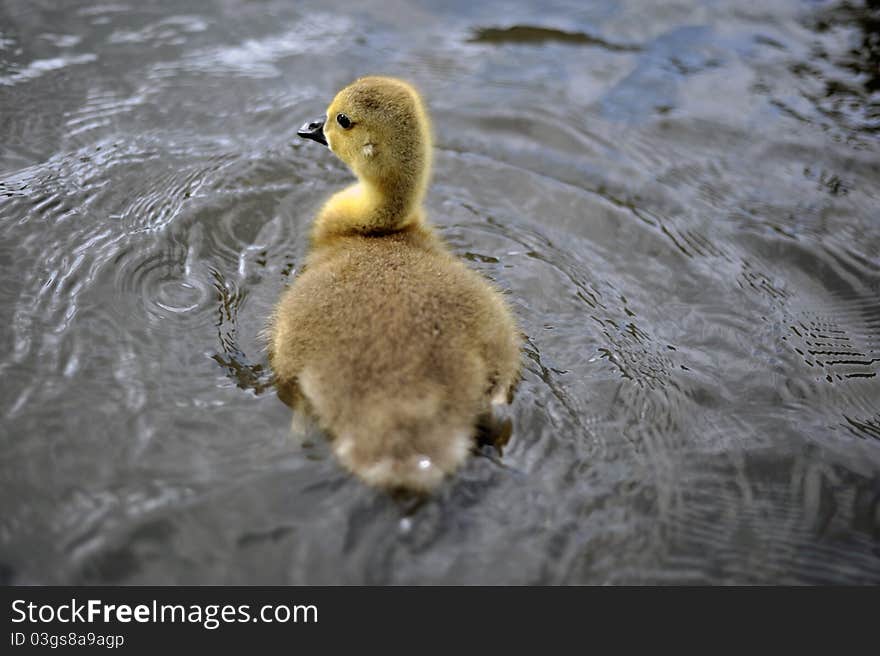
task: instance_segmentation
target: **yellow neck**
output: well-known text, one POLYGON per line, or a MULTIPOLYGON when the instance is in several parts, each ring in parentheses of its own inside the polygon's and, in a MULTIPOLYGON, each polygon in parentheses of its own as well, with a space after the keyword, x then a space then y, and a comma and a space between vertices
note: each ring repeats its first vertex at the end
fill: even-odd
POLYGON ((316 245, 322 241, 337 236, 356 234, 385 234, 397 231, 423 220, 421 204, 425 186, 419 181, 394 180, 378 184, 361 179, 359 182, 333 195, 319 213, 312 230, 312 242, 316 245))

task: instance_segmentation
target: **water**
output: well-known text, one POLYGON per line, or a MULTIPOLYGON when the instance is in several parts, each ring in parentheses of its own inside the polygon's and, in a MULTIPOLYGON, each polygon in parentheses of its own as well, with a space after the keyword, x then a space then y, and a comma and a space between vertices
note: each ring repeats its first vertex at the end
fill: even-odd
POLYGON ((485 3, 218 1, 71 2, 2 0, 0 30, 0 581, 9 583, 306 583, 880 583, 880 3, 767 1, 485 3), (407 505, 365 487, 340 470, 319 434, 300 444, 289 436, 290 410, 273 394, 259 333, 273 304, 302 261, 310 219, 325 197, 351 178, 330 152, 295 138, 296 127, 323 110, 337 88, 368 72, 403 76, 422 88, 434 116, 438 149, 428 211, 455 251, 506 290, 528 339, 523 380, 512 408, 513 434, 501 455, 489 447, 422 506, 407 505))

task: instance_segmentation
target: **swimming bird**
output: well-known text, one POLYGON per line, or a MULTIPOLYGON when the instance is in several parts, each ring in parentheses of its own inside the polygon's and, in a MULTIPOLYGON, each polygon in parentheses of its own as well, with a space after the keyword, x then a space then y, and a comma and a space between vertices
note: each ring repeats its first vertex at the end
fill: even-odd
POLYGON ((507 303, 495 287, 457 258, 426 220, 423 202, 429 179, 432 155, 431 127, 423 101, 415 88, 400 80, 386 77, 363 77, 338 92, 323 117, 302 126, 297 135, 325 145, 353 171, 358 182, 331 196, 314 219, 304 266, 280 298, 269 322, 269 358, 280 393, 297 411, 315 419, 331 441, 332 450, 343 465, 366 482, 389 490, 430 491, 464 462, 473 447, 476 423, 497 403, 509 402, 519 374, 521 337, 507 303))

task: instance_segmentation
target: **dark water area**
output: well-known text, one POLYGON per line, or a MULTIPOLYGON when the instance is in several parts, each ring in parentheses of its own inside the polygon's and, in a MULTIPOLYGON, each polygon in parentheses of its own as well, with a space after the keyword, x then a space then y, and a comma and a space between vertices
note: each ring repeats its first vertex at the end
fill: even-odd
POLYGON ((623 583, 880 583, 880 1, 454 2, 118 1, 0 0, 0 582, 26 584, 623 583), (415 83, 426 95, 438 138, 428 213, 455 251, 506 291, 525 333, 524 377, 509 413, 514 431, 502 454, 487 446, 429 500, 413 507, 367 487, 341 470, 318 433, 300 442, 290 436, 291 411, 274 394, 260 333, 275 302, 302 262, 310 220, 323 200, 352 177, 331 153, 294 137, 298 125, 323 111, 336 90, 363 74, 397 75, 415 83))

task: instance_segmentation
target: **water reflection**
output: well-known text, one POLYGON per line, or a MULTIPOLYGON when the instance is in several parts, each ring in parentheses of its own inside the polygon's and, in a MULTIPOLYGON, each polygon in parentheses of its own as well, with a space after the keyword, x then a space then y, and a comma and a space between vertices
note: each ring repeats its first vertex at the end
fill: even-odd
POLYGON ((590 36, 582 32, 571 32, 543 27, 524 25, 515 25, 507 28, 496 28, 492 27, 478 29, 468 41, 475 43, 488 43, 501 44, 505 43, 542 44, 548 42, 553 42, 600 47, 615 52, 628 52, 641 50, 638 46, 616 44, 610 43, 600 38, 590 36))
POLYGON ((824 116, 858 133, 876 133, 880 128, 880 4, 875 0, 866 0, 864 4, 845 2, 825 7, 807 20, 807 24, 815 33, 809 61, 792 64, 792 71, 807 83, 804 94, 824 116))

